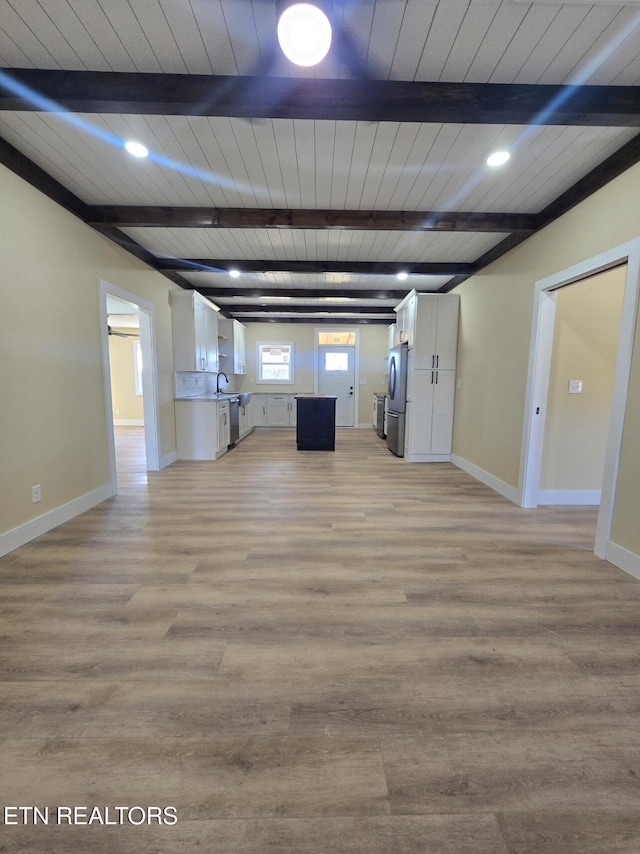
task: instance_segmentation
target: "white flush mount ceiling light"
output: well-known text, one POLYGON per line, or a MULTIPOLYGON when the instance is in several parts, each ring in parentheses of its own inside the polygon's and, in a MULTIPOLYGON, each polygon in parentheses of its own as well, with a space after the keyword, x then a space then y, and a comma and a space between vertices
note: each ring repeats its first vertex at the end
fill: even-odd
POLYGON ((240 275, 240 271, 236 269, 230 269, 229 272, 230 277, 234 278, 234 279, 239 277, 240 275))
POLYGON ((293 2, 288 4, 279 4, 277 8, 279 15, 277 27, 278 41, 283 52, 290 61, 297 65, 308 67, 318 64, 327 54, 332 42, 332 27, 328 16, 318 4, 293 2))
POLYGON ((401 281, 405 281, 408 277, 408 273, 403 271, 404 272, 401 272, 397 273, 397 279, 401 281))
POLYGON ((486 161, 489 166, 496 167, 503 165, 509 160, 511 155, 508 151, 504 150, 494 152, 488 156, 486 161))
POLYGON ((139 158, 144 158, 148 156, 149 152, 146 146, 139 142, 134 140, 130 140, 125 142, 125 149, 132 155, 139 158))

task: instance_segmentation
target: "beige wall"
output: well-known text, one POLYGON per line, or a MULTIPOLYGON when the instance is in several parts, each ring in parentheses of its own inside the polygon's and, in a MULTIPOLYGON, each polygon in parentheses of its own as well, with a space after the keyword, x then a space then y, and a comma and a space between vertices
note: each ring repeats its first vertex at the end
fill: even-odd
MULTIPOLYGON (((112 334, 109 338, 109 348, 113 420, 134 420, 143 421, 143 396, 136 394, 135 385, 134 346, 134 338, 123 338, 112 334)), ((112 331, 121 332, 128 335, 136 331, 130 327, 120 330, 114 327, 112 331)))
MULTIPOLYGON (((460 371, 461 386, 457 393, 454 432, 454 453, 514 488, 518 485, 519 468, 534 288, 536 281, 640 235, 640 208, 637 203, 640 186, 640 165, 636 165, 558 220, 457 288, 461 296, 460 371)), ((640 478, 630 470, 625 479, 625 488, 618 491, 614 513, 614 528, 618 544, 630 548, 637 542, 638 510, 628 505, 630 495, 640 495, 640 478)), ((625 436, 638 436, 638 414, 631 405, 625 417, 625 436)), ((634 360, 639 359, 640 337, 637 333, 634 360)))
POLYGON ((602 486, 606 445, 610 416, 626 270, 624 266, 559 289, 556 293, 556 313, 540 486, 544 490, 600 490, 602 486), (568 394, 569 379, 582 380, 583 386, 582 394, 568 394))
MULTIPOLYGON (((316 327, 313 323, 246 323, 247 373, 244 377, 236 377, 236 389, 242 391, 270 393, 314 392, 314 331, 316 327), (258 342, 294 342, 294 385, 256 384, 256 346, 258 342)), ((375 391, 385 390, 386 382, 387 327, 382 325, 362 325, 358 327, 359 333, 359 375, 356 379, 356 384, 365 379, 365 385, 359 384, 358 424, 372 424, 372 396, 375 391)))
POLYGON ((99 305, 99 279, 103 279, 155 304, 160 419, 159 428, 161 457, 176 450, 170 322, 168 299, 169 281, 80 222, 9 171, 0 166, 0 398, 0 534, 108 483, 106 412, 102 362, 99 305), (31 504, 31 485, 42 484, 42 502, 31 504))

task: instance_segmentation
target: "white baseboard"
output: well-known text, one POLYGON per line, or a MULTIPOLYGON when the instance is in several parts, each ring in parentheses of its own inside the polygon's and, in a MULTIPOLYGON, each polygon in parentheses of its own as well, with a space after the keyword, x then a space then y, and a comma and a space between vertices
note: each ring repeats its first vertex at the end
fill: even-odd
POLYGON ((519 504, 519 493, 517 488, 508 484, 456 454, 451 454, 451 462, 458 467, 493 490, 514 503, 519 504))
POLYGON ((451 454, 431 454, 411 453, 407 454, 405 451, 404 458, 405 461, 411 463, 418 463, 451 462, 451 454))
POLYGON ((144 426, 144 421, 141 419, 114 419, 113 423, 115 427, 116 426, 144 426))
POLYGON ((178 454, 177 450, 176 450, 160 458, 159 463, 159 470, 160 470, 170 465, 174 462, 178 460, 178 454))
POLYGON ((599 505, 601 502, 601 490, 538 490, 538 504, 545 505, 599 505))
POLYGON ((116 494, 109 483, 108 484, 56 508, 21 525, 7 532, 0 535, 0 557, 24 545, 39 536, 66 522, 106 500, 116 494))
POLYGON ((640 580, 640 556, 610 541, 606 542, 605 560, 613 564, 635 578, 640 580))

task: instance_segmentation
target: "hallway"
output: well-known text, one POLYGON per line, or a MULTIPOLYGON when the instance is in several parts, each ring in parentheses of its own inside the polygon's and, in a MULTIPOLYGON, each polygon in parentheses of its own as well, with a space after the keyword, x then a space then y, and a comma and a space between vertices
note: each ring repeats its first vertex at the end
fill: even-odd
POLYGON ((177 807, 176 826, 2 827, 5 850, 61 854, 206 851, 212 854, 559 854, 632 854, 640 850, 640 583, 592 555, 597 507, 520 509, 450 464, 408 465, 392 456, 372 430, 338 430, 335 453, 297 452, 291 430, 258 430, 215 463, 178 463, 139 479, 134 435, 130 433, 128 477, 116 497, 0 559, 1 618, 0 677, 0 787, 6 804, 177 807))

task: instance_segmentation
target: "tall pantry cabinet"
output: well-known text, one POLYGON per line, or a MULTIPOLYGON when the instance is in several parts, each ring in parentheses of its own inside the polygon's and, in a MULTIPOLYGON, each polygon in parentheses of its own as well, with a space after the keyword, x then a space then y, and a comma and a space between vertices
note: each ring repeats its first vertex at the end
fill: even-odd
POLYGON ((409 344, 405 428, 404 458, 410 462, 441 462, 451 460, 459 307, 459 296, 454 294, 419 294, 412 290, 397 308, 396 342, 409 344))

